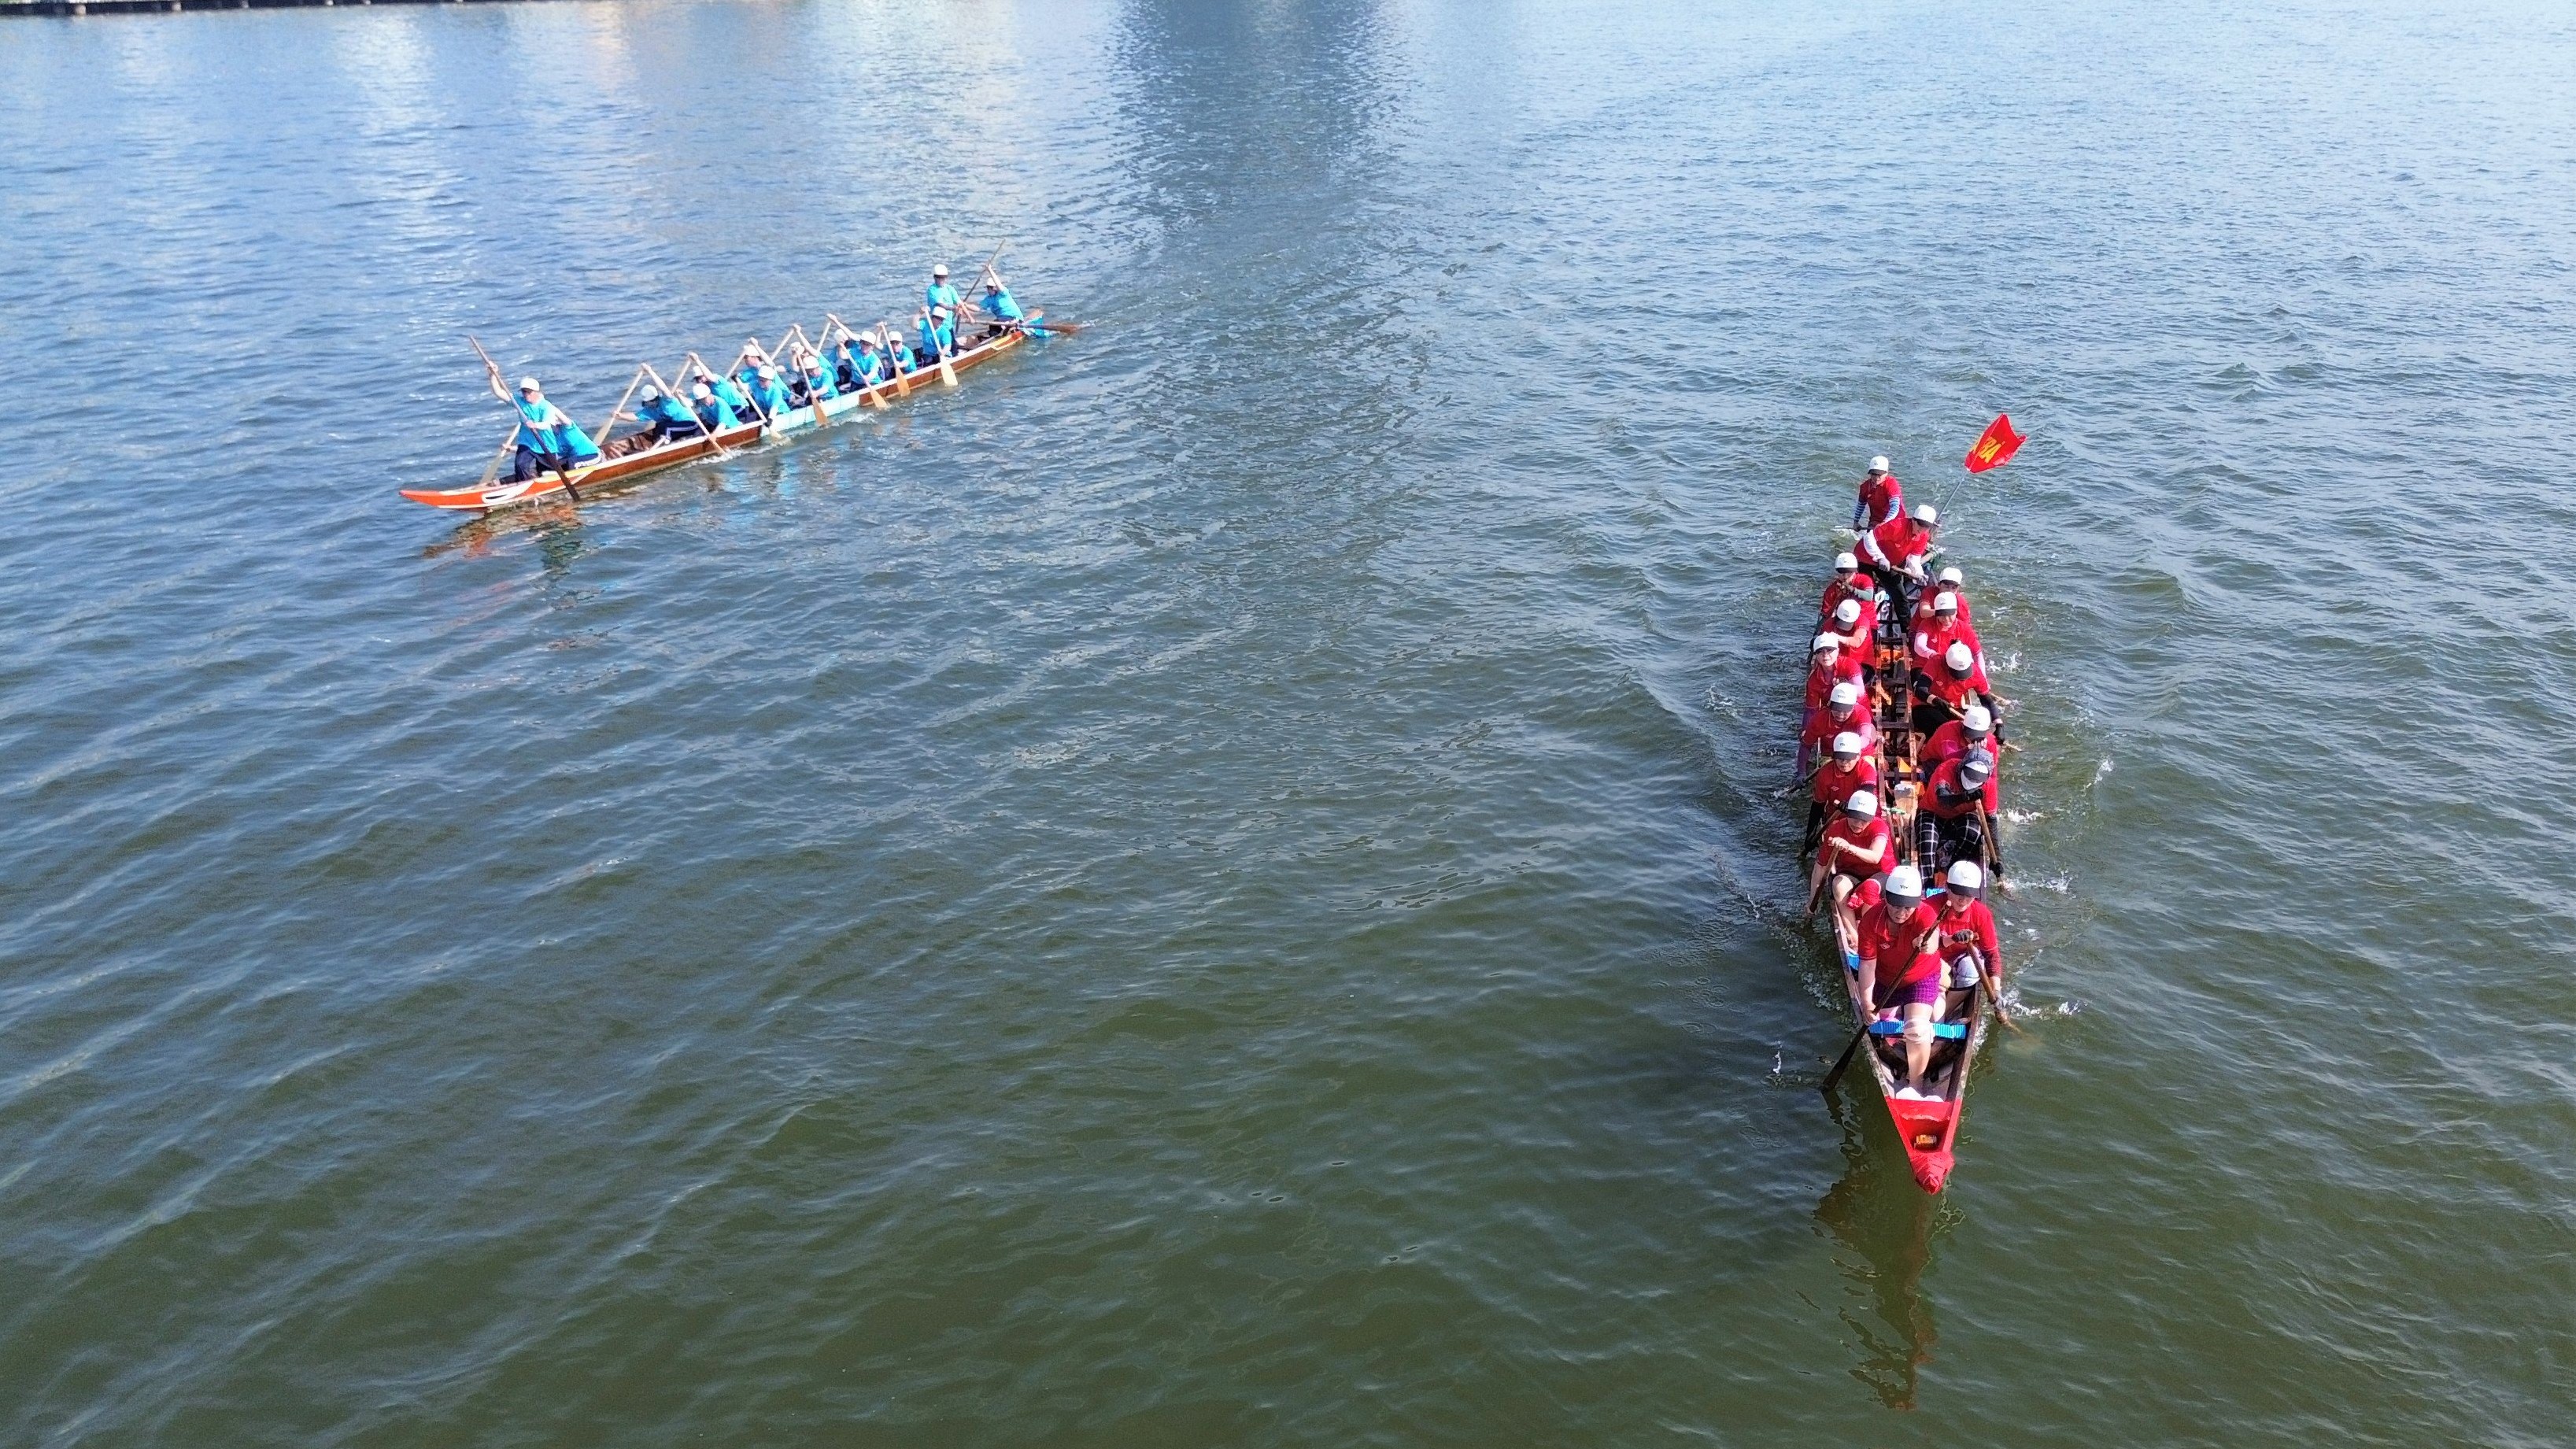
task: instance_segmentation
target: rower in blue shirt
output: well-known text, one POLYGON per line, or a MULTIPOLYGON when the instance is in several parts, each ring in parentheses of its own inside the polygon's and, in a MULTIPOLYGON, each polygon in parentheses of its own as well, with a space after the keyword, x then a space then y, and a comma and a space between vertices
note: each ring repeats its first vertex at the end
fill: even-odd
POLYGON ((950 309, 942 304, 933 307, 917 321, 918 338, 917 349, 924 357, 933 359, 952 356, 954 352, 954 330, 950 309))
POLYGON ((988 271, 983 286, 983 294, 978 300, 978 309, 987 323, 984 338, 988 340, 1025 323, 1026 315, 999 277, 988 271))
POLYGON ((800 344, 791 357, 797 371, 792 381, 795 387, 801 389, 806 403, 815 403, 837 396, 839 389, 833 378, 833 372, 816 352, 800 344))
MULTIPOLYGON (((761 403, 763 389, 760 382, 760 371, 771 364, 765 351, 755 339, 747 344, 731 378, 748 400, 756 404, 761 403)), ((738 410, 748 413, 749 409, 738 405, 738 410)), ((763 411, 776 411, 763 405, 763 411)))
POLYGON ((692 410, 700 425, 702 431, 722 431, 740 426, 740 418, 722 396, 707 381, 699 381, 691 390, 692 410))
POLYGON ((925 292, 925 308, 934 309, 945 306, 953 311, 961 305, 961 297, 949 280, 949 268, 943 263, 934 266, 931 281, 925 292))
POLYGON ((773 364, 763 360, 755 370, 751 396, 758 407, 766 416, 773 419, 794 407, 789 393, 773 364))
POLYGON ((894 373, 907 374, 917 371, 921 363, 901 335, 887 327, 884 331, 884 355, 894 373))
POLYGON ((635 419, 644 425, 640 430, 605 442, 602 447, 603 457, 619 457, 649 450, 679 438, 696 436, 702 431, 693 415, 676 401, 663 394, 658 387, 647 386, 639 396, 635 419))
POLYGON ((862 334, 854 337, 845 337, 839 345, 848 379, 847 385, 852 388, 870 387, 886 380, 891 374, 874 336, 862 334))
POLYGON ((512 399, 522 418, 516 434, 514 481, 531 482, 547 471, 562 473, 599 461, 600 451, 585 432, 558 408, 544 398, 537 378, 528 375, 520 380, 517 399, 512 399))

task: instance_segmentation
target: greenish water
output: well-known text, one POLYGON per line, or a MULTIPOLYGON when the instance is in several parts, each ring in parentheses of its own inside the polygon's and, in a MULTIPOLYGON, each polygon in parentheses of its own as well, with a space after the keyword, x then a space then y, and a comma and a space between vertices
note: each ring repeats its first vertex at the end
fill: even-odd
POLYGON ((2576 522, 2561 474, 2576 415, 2576 21, 2555 7, 2365 8, 1204 4, 561 4, 11 21, 0 35, 0 319, 30 383, 6 423, 0 609, 0 1441, 33 1444, 1912 1444, 2560 1444, 2576 1386, 2567 849, 2576 627, 2556 565, 2576 522), (1843 1038, 1822 946, 1799 926, 1787 775, 1803 630, 1862 460, 1879 451, 1948 512, 2023 747, 2007 777, 2022 1036, 1991 1051, 1944 1197, 1915 1193, 1874 1099, 1813 1090, 1843 1038), (999 245, 1024 295, 1095 326, 882 418, 517 520, 463 528, 392 493, 473 476, 500 428, 462 333, 596 417, 635 361, 903 305, 932 257, 970 265, 999 245), (1954 460, 1998 408, 2034 436, 2007 471, 1964 481, 1954 460))

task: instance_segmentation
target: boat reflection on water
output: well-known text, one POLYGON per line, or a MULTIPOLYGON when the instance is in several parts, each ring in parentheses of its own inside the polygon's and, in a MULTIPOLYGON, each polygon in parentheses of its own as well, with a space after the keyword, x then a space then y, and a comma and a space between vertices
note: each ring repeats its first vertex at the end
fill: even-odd
POLYGON ((1838 1313, 1860 1351, 1860 1362, 1850 1371, 1893 1409, 1915 1408, 1919 1370, 1931 1360, 1936 1334, 1932 1312, 1919 1283, 1929 1263, 1932 1234, 1951 1217, 1944 1198, 1923 1193, 1913 1180, 1886 1114, 1857 1099, 1869 1093, 1865 1083, 1828 1096, 1829 1109, 1841 1130, 1846 1171, 1820 1199, 1814 1217, 1839 1245, 1834 1260, 1846 1283, 1846 1300, 1838 1313))

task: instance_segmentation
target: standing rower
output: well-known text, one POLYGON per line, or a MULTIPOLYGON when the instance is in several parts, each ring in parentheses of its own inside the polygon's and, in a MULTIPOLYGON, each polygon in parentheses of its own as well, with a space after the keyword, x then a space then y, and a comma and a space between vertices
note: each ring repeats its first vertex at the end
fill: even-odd
POLYGON ((1907 585, 1920 586, 1930 580, 1924 565, 1936 541, 1938 512, 1931 504, 1921 504, 1906 513, 1877 525, 1862 534, 1856 551, 1864 564, 1875 574, 1879 587, 1893 605, 1897 619, 1909 618, 1915 597, 1907 585))
POLYGON ((924 307, 930 309, 947 308, 953 311, 961 305, 960 295, 950 282, 949 268, 943 263, 933 265, 930 283, 925 290, 924 307))
POLYGON ((1853 526, 1855 533, 1864 533, 1897 517, 1904 508, 1902 484, 1890 471, 1890 460, 1884 455, 1871 457, 1867 474, 1860 485, 1856 501, 1853 526))
POLYGON ((538 379, 531 375, 521 378, 515 400, 500 390, 497 372, 491 379, 495 393, 516 406, 521 420, 515 436, 514 481, 531 482, 547 471, 563 474, 599 461, 601 451, 581 428, 543 396, 538 379))
POLYGON ((985 335, 988 339, 1025 322, 1025 313, 997 275, 988 268, 983 283, 983 294, 976 305, 988 324, 985 335))

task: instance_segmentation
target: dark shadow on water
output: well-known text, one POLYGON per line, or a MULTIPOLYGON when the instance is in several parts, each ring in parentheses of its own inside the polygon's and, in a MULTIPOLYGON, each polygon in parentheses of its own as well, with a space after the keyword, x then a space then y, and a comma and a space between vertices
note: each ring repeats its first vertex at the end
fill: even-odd
POLYGON ((1891 1408, 1910 1410, 1916 1407, 1919 1371, 1931 1361, 1936 1332, 1933 1312, 1920 1287, 1930 1262, 1933 1233, 1948 1217, 1941 1199, 1922 1193, 1913 1180, 1891 1126, 1869 1097, 1868 1086, 1847 1086, 1828 1098, 1829 1111, 1842 1131, 1841 1147, 1847 1169, 1819 1201, 1814 1218, 1840 1246, 1834 1260, 1847 1285, 1846 1305, 1838 1312, 1861 1356, 1851 1373, 1891 1408))

